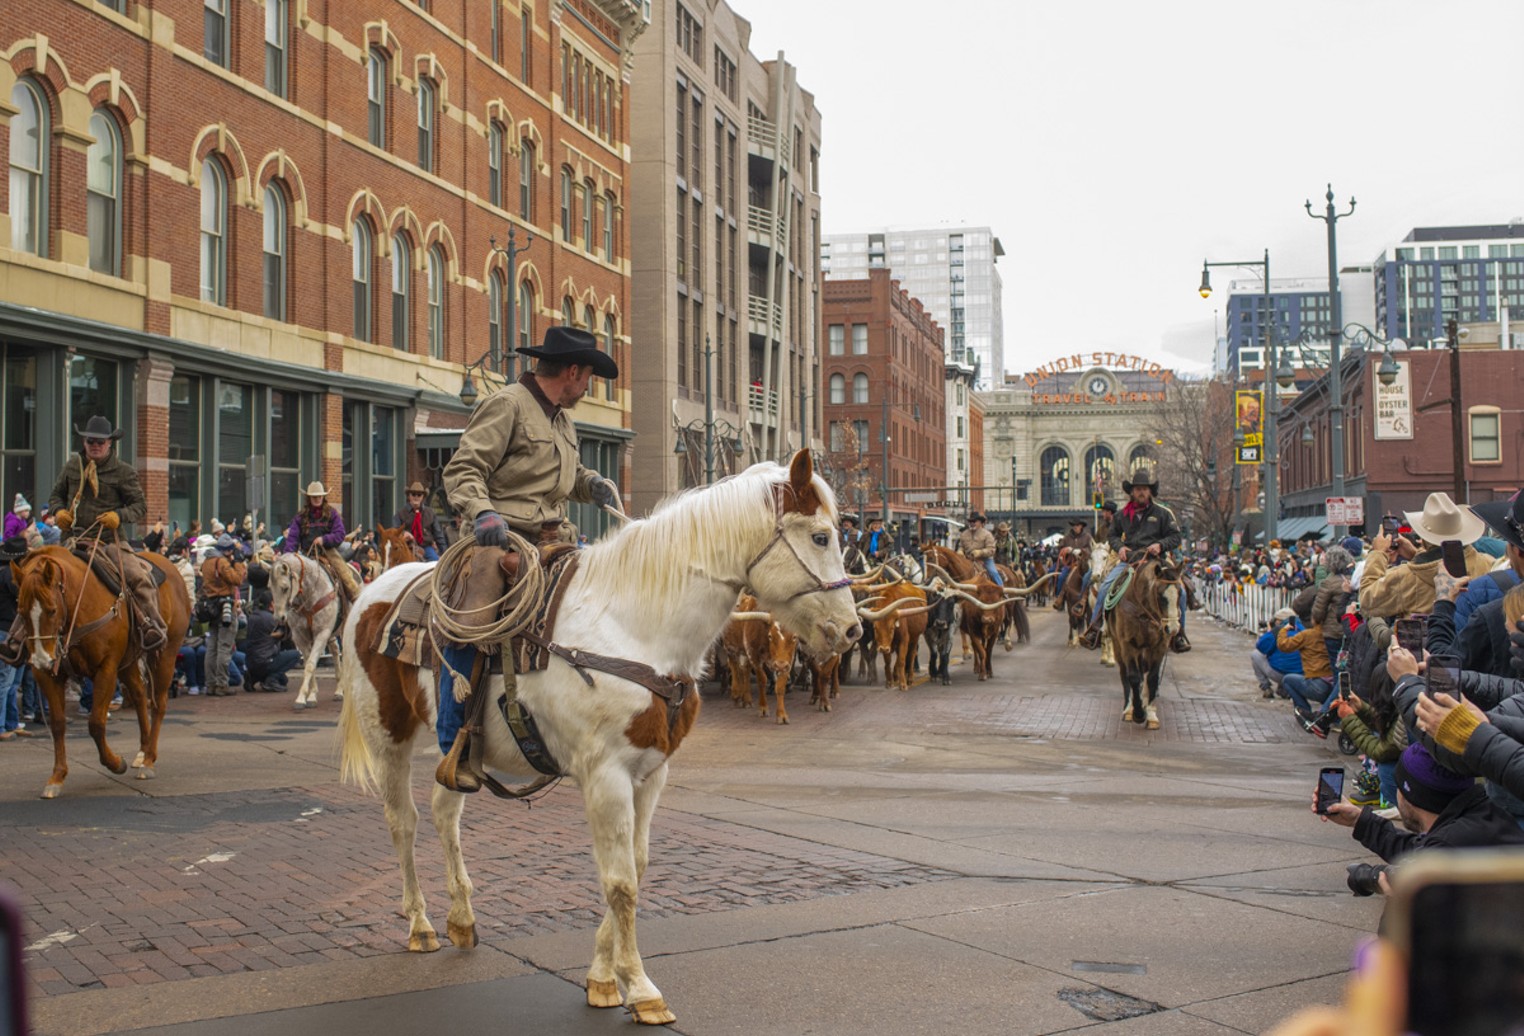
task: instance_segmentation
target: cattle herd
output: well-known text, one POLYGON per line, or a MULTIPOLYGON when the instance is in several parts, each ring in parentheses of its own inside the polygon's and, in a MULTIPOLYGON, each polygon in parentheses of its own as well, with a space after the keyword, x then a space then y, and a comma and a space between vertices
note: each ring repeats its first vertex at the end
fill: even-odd
POLYGON ((714 671, 723 686, 728 684, 735 708, 752 708, 754 684, 759 716, 767 716, 769 692, 777 724, 789 723, 784 694, 792 686, 811 688, 810 705, 828 712, 844 677, 851 680, 854 655, 856 659, 856 681, 877 684, 879 656, 883 656, 883 687, 908 690, 921 667, 919 645, 924 639, 927 649, 926 678, 950 685, 950 660, 955 630, 978 681, 992 678, 993 651, 998 643, 1008 650, 1030 639, 1024 598, 1044 592, 1049 575, 1027 587, 1023 574, 1003 568, 1004 586, 998 585, 979 567, 951 551, 929 547, 924 563, 904 554, 853 580, 863 631, 854 646, 819 660, 797 650, 794 637, 781 629, 768 613, 758 611, 755 596, 741 593, 715 652, 714 671))

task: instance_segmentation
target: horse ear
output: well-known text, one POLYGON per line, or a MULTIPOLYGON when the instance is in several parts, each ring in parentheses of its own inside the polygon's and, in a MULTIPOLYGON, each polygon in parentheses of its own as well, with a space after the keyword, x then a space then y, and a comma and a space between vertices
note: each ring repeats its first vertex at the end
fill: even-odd
POLYGON ((794 455, 790 467, 790 484, 794 503, 792 510, 803 515, 814 515, 821 507, 821 500, 814 486, 814 474, 812 458, 808 450, 801 449, 794 455))

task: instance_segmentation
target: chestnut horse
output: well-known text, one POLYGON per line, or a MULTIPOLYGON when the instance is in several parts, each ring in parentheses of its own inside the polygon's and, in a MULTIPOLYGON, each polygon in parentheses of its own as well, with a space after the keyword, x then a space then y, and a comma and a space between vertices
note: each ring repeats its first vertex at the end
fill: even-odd
MULTIPOLYGON (((637 893, 649 859, 651 819, 667 778, 668 761, 696 719, 700 700, 696 688, 742 585, 751 588, 762 608, 812 656, 828 656, 858 636, 858 622, 837 542, 838 519, 833 491, 813 470, 809 452, 799 452, 788 469, 769 461, 665 501, 647 518, 630 522, 581 551, 577 567, 561 584, 548 667, 518 676, 518 700, 535 718, 544 748, 581 791, 606 908, 585 983, 588 1004, 597 1008, 626 1005, 638 1023, 667 1024, 675 1018, 645 971, 636 940, 637 893)), ((340 678, 344 693, 341 770, 346 779, 380 789, 403 876, 403 908, 410 926, 408 949, 421 952, 440 948, 426 911, 413 860, 417 815, 410 783, 416 741, 434 742, 437 688, 431 669, 378 653, 378 633, 396 598, 428 565, 410 565, 386 573, 363 592, 345 626, 340 678)), ((474 946, 477 932, 458 828, 464 796, 434 785, 431 804, 433 822, 443 844, 451 902, 446 933, 456 946, 474 946)), ((475 694, 487 694, 483 759, 492 770, 530 777, 535 775, 495 705, 502 684, 494 677, 475 694)), ((520 861, 527 874, 535 867, 534 847, 526 844, 520 861)), ((389 913, 377 903, 375 917, 389 913)))
POLYGON ((109 747, 105 733, 108 708, 118 682, 122 683, 124 700, 136 709, 141 748, 132 763, 139 779, 153 779, 159 739, 178 650, 190 625, 190 599, 184 581, 172 562, 154 553, 139 554, 166 577, 158 590, 158 605, 167 630, 167 642, 145 661, 138 644, 124 597, 114 595, 67 546, 42 547, 11 564, 18 591, 18 613, 37 683, 46 697, 54 750, 54 768, 40 797, 57 798, 68 772, 65 748, 66 713, 65 692, 70 682, 86 677, 93 681, 94 699, 88 726, 103 765, 114 774, 123 774, 129 765, 109 747))
POLYGON ((389 570, 403 564, 425 561, 423 547, 415 541, 410 531, 403 527, 392 528, 384 527, 378 524, 375 528, 375 542, 380 558, 382 570, 389 570))

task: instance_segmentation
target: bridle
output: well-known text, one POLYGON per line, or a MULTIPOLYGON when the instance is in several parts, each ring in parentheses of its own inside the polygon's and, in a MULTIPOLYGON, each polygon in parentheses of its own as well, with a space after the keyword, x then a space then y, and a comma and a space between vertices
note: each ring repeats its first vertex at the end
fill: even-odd
POLYGON ((815 584, 798 591, 784 600, 791 601, 806 595, 846 588, 853 584, 849 576, 829 583, 821 579, 799 554, 797 550, 784 534, 783 523, 785 512, 784 502, 786 494, 793 495, 792 486, 785 484, 774 487, 773 492, 775 511, 775 519, 772 536, 747 565, 744 571, 745 585, 754 586, 751 577, 752 570, 781 542, 799 566, 815 584))
MULTIPOLYGON (((315 633, 313 617, 337 597, 337 587, 330 587, 328 594, 308 606, 302 606, 302 602, 307 602, 307 564, 318 565, 314 560, 310 562, 302 554, 288 554, 283 557, 296 557, 298 570, 295 590, 287 599, 287 617, 288 621, 291 607, 296 605, 307 627, 309 642, 315 633)), ((290 577, 288 572, 287 577, 289 583, 290 577)))

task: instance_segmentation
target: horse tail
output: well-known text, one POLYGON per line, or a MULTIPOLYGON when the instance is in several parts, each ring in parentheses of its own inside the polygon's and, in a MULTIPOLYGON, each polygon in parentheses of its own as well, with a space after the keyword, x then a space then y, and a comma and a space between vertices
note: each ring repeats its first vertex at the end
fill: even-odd
POLYGON ((1017 638, 1019 643, 1028 643, 1031 639, 1030 619, 1027 613, 1027 609, 1018 602, 1013 602, 1014 619, 1017 630, 1017 638))
POLYGON ((358 666, 354 651, 342 651, 339 660, 338 684, 344 695, 339 721, 338 734, 340 749, 340 782, 356 785, 364 791, 374 793, 378 785, 375 759, 364 736, 358 712, 359 689, 356 685, 355 671, 358 666))

